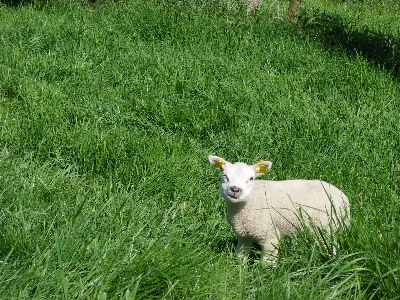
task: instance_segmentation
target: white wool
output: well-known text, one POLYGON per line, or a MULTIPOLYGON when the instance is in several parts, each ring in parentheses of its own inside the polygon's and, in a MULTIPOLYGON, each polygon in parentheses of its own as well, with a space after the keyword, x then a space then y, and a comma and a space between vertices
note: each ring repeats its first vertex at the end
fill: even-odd
POLYGON ((251 166, 240 162, 232 164, 217 156, 209 156, 209 163, 222 172, 220 192, 226 201, 227 211, 227 218, 238 239, 238 244, 236 250, 241 256, 246 254, 253 242, 257 242, 264 248, 264 259, 273 260, 271 257, 275 256, 276 246, 280 236, 293 232, 302 226, 302 221, 307 226, 312 224, 332 234, 337 231, 340 227, 349 225, 349 201, 345 194, 331 184, 317 180, 293 180, 279 181, 253 180, 258 176, 265 174, 270 170, 272 163, 268 161, 262 161, 251 166), (298 218, 301 212, 302 218, 298 218))

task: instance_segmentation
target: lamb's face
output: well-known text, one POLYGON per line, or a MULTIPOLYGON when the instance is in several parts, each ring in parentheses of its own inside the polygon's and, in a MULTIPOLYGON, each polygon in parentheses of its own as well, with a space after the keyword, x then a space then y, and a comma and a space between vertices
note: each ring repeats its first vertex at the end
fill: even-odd
POLYGON ((253 182, 256 176, 256 172, 252 167, 247 165, 243 163, 239 163, 231 164, 226 164, 222 174, 220 191, 222 196, 227 200, 233 202, 241 202, 246 201, 251 193, 253 186, 253 182))
POLYGON ((211 165, 220 170, 222 174, 220 192, 225 199, 232 202, 243 202, 248 200, 251 194, 255 177, 265 174, 270 170, 272 163, 268 161, 261 161, 253 165, 249 165, 239 162, 232 164, 217 156, 209 156, 208 158, 211 165))

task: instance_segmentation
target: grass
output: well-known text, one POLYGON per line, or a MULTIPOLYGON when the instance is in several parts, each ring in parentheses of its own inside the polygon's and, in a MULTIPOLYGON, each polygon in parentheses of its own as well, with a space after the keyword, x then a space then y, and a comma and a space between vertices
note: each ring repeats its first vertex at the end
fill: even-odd
MULTIPOLYGON (((345 49, 342 39, 325 39, 322 23, 333 19, 327 18, 335 5, 336 30, 329 33, 338 37, 356 32, 367 23, 361 16, 354 21, 355 31, 338 30, 352 16, 347 7, 368 13, 365 3, 314 1, 322 7, 320 13, 307 4, 304 14, 307 25, 300 28, 276 17, 276 7, 265 4, 259 12, 249 18, 239 2, 179 1, 136 1, 86 3, 75 2, 35 2, 29 5, 0 5, 0 77, 0 299, 299 299, 399 299, 400 256, 400 138, 398 73, 394 67, 397 54, 370 56, 368 39, 357 39, 362 52, 345 49), (273 170, 265 179, 278 180, 296 178, 322 179, 339 186, 350 198, 352 222, 350 229, 339 236, 340 246, 338 256, 332 257, 305 232, 295 239, 280 242, 281 254, 276 268, 268 269, 261 262, 243 263, 235 259, 233 234, 225 219, 225 206, 218 192, 219 174, 208 165, 207 154, 221 155, 229 160, 251 162, 266 158, 274 163, 273 170)), ((370 15, 369 31, 398 39, 396 24, 391 21, 398 16, 383 3, 377 5, 380 14, 370 15), (379 22, 385 23, 385 29, 375 27, 379 22)))

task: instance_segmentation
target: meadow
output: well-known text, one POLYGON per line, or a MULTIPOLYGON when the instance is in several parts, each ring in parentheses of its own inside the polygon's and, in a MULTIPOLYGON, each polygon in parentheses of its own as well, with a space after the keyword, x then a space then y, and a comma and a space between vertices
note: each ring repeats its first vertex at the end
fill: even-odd
POLYGON ((0 25, 0 299, 400 299, 400 100, 399 72, 400 52, 400 4, 395 1, 373 1, 305 0, 299 24, 291 24, 286 15, 288 1, 265 2, 260 10, 249 17, 240 1, 166 0, 99 1, 95 3, 60 1, 0 4, 0 25), (352 221, 349 229, 339 235, 340 250, 334 256, 315 243, 308 232, 300 233, 298 237, 280 243, 280 256, 275 267, 265 267, 256 249, 251 261, 238 261, 234 252, 235 237, 225 218, 225 204, 219 193, 219 174, 206 161, 209 154, 218 155, 230 161, 243 161, 250 164, 262 159, 273 161, 272 171, 262 179, 319 179, 332 183, 346 193, 350 200, 352 221))

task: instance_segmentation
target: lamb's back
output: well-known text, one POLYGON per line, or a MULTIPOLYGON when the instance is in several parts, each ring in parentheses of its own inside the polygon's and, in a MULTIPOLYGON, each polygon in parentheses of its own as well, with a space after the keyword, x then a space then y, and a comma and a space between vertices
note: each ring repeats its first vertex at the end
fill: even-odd
POLYGON ((275 181, 258 180, 254 182, 252 200, 247 204, 254 209, 263 211, 265 218, 271 218, 274 222, 275 226, 281 231, 291 230, 294 225, 299 225, 299 209, 303 210, 303 217, 306 219, 311 218, 316 225, 326 228, 329 226, 330 215, 335 216, 335 209, 339 212, 344 210, 348 205, 348 199, 341 191, 334 186, 325 182, 318 180, 297 180, 275 181))

